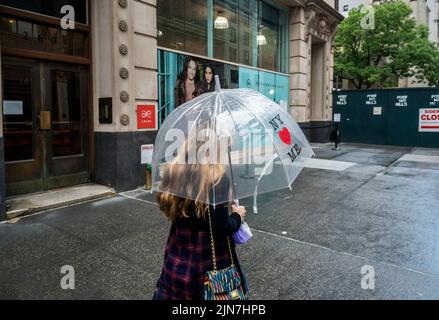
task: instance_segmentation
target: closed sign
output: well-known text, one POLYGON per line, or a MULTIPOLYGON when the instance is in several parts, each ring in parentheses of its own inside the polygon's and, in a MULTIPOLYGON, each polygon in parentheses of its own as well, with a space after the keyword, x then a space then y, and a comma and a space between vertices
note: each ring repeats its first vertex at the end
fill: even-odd
POLYGON ((419 132, 439 132, 439 108, 430 108, 428 109, 419 109, 419 132))

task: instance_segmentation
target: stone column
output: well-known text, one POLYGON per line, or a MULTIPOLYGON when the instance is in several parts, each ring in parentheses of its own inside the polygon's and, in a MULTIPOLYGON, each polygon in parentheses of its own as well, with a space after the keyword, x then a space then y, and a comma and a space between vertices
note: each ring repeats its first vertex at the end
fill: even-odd
POLYGON ((332 99, 333 77, 333 57, 332 44, 331 39, 325 43, 324 54, 325 52, 325 65, 324 70, 325 74, 324 83, 324 94, 325 96, 324 101, 325 109, 323 113, 324 119, 326 121, 332 121, 332 99))
POLYGON ((92 1, 93 59, 93 88, 94 120, 95 182, 114 187, 118 191, 122 191, 135 188, 145 184, 145 166, 140 163, 140 149, 142 144, 154 143, 157 127, 151 130, 138 130, 136 109, 139 104, 153 105, 157 114, 157 55, 156 0, 119 0, 117 1, 92 1), (99 98, 112 98, 113 112, 113 119, 111 124, 103 124, 99 122, 99 98))
POLYGON ((308 101, 308 45, 306 38, 305 11, 303 7, 294 7, 290 9, 290 74, 290 112, 296 121, 301 123, 309 121, 308 111, 307 113, 308 101))

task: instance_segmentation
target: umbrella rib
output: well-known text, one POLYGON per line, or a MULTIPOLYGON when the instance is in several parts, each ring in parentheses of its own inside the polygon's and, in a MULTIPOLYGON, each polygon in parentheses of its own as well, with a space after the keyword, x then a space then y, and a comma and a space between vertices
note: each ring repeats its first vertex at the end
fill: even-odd
MULTIPOLYGON (((269 136, 277 153, 279 157, 279 159, 283 169, 286 176, 288 187, 290 187, 291 189, 290 179, 287 171, 280 156, 280 154, 277 148, 273 138, 270 136, 269 136)), ((232 96, 230 96, 230 98, 238 102, 252 114, 257 118, 257 119, 264 127, 265 129, 265 125, 264 122, 260 119, 258 115, 250 109, 243 103, 241 103, 232 96)))
MULTIPOLYGON (((193 106, 193 108, 189 108, 186 110, 180 115, 178 117, 174 122, 173 120, 173 124, 178 123, 183 116, 190 111, 194 111, 192 110, 197 107, 203 102, 212 96, 210 94, 209 96, 199 100, 193 106)), ((189 139, 189 134, 192 130, 197 121, 198 121, 199 117, 204 110, 205 105, 195 120, 194 124, 190 129, 190 131, 188 131, 188 137, 189 139)), ((156 136, 159 137, 159 136, 160 135, 156 136)), ((160 131, 159 132, 160 134, 160 131)))
MULTIPOLYGON (((218 105, 217 100, 219 100, 220 95, 221 93, 217 94, 215 98, 215 108, 213 114, 213 123, 214 121, 213 127, 214 135, 213 140, 214 138, 214 144, 216 141, 216 113, 218 105)), ((216 200, 215 191, 215 180, 214 182, 215 174, 215 165, 216 164, 212 163, 212 189, 213 204, 215 209, 216 200)), ((212 150, 211 154, 213 157, 214 153, 217 157, 216 153, 217 151, 216 149, 216 145, 214 145, 214 150, 212 150)))
MULTIPOLYGON (((234 195, 235 200, 237 200, 236 189, 233 172, 232 169, 231 157, 230 152, 231 154, 231 149, 230 138, 229 141, 228 152, 228 156, 230 171, 234 195)), ((239 130, 237 125, 233 118, 231 110, 227 101, 224 98, 224 102, 229 113, 232 121, 234 124, 235 128, 239 135, 239 130)))
MULTIPOLYGON (((204 104, 201 110, 197 116, 194 122, 191 127, 187 132, 188 136, 187 138, 189 139, 189 137, 194 127, 197 123, 199 119, 205 108, 206 104, 204 104)), ((212 97, 211 94, 210 96, 203 99, 198 102, 200 104, 207 99, 212 97)), ((188 109, 188 110, 184 112, 186 113, 192 109, 188 109)), ((197 136, 194 138, 197 139, 197 136)), ((179 120, 181 118, 180 116, 179 120)), ((183 116, 182 114, 181 116, 183 116)))
MULTIPOLYGON (((182 117, 187 113, 190 111, 194 111, 192 110, 198 105, 199 105, 206 100, 212 97, 210 96, 212 95, 208 95, 208 96, 202 99, 199 100, 201 101, 197 101, 196 104, 184 111, 174 122, 175 123, 179 122, 182 117)), ((203 108, 200 112, 200 114, 204 111, 204 107, 206 106, 203 106, 203 108)), ((192 130, 193 126, 191 129, 192 130)), ((198 117, 197 118, 198 120, 198 117)))

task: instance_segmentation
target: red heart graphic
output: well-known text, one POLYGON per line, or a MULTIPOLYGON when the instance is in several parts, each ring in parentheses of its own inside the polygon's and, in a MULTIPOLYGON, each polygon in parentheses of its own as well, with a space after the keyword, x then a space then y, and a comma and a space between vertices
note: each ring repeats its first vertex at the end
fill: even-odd
POLYGON ((278 133, 280 138, 285 144, 290 145, 291 143, 291 136, 289 130, 285 127, 278 133))

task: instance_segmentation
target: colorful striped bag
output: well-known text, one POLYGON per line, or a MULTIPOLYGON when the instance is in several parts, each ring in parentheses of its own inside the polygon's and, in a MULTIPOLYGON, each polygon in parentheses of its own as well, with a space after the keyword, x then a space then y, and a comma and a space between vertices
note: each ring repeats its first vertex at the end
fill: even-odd
POLYGON ((230 239, 228 237, 228 243, 231 262, 231 266, 225 269, 217 270, 215 248, 213 236, 211 219, 210 214, 210 210, 208 210, 208 214, 210 227, 211 242, 213 263, 214 271, 207 271, 204 286, 204 300, 248 300, 248 293, 244 285, 239 272, 233 261, 233 255, 230 243, 230 239))

